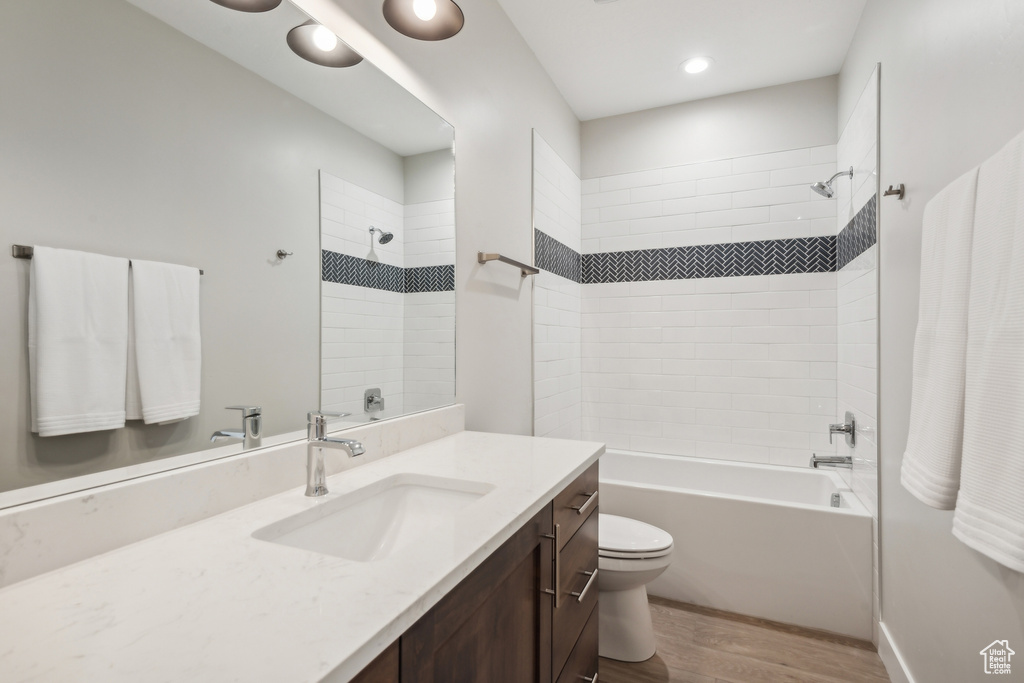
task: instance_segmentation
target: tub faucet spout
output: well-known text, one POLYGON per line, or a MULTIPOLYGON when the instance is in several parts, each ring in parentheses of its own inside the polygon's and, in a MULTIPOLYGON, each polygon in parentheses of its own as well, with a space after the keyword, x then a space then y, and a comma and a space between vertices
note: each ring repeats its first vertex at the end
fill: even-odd
POLYGON ((822 466, 841 468, 852 468, 852 456, 824 456, 820 457, 813 453, 810 461, 809 466, 816 469, 822 466))

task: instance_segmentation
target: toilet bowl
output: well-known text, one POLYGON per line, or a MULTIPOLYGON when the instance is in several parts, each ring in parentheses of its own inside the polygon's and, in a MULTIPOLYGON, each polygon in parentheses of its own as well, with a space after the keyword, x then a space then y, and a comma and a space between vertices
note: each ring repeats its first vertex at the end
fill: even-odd
POLYGON ((598 576, 599 602, 599 653, 601 657, 630 662, 644 661, 654 656, 656 649, 652 622, 645 585, 661 574, 670 565, 673 542, 671 535, 660 528, 632 519, 599 512, 599 572, 598 576))

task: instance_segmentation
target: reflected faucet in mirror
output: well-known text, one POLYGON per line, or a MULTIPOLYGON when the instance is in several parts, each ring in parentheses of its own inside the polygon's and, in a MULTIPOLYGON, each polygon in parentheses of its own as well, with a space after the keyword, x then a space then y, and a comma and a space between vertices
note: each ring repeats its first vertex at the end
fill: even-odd
POLYGON ((365 454, 365 449, 361 442, 352 439, 338 438, 331 438, 326 435, 326 425, 328 417, 347 417, 350 413, 336 413, 315 411, 307 414, 308 423, 307 428, 308 441, 307 450, 307 484, 305 495, 311 497, 323 496, 329 492, 326 486, 325 479, 324 448, 340 449, 346 452, 350 458, 365 454))
POLYGON ((262 408, 258 406, 229 406, 225 409, 234 410, 240 410, 242 414, 242 430, 218 430, 211 435, 210 441, 214 442, 224 439, 241 439, 243 443, 243 450, 247 450, 260 447, 262 440, 262 408))

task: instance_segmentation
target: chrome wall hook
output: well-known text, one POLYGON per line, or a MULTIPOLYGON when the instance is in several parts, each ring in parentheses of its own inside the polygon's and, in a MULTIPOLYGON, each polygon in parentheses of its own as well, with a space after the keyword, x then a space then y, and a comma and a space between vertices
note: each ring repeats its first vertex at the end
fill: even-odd
POLYGON ((893 185, 889 186, 887 190, 883 194, 883 196, 897 196, 899 200, 904 199, 905 193, 905 185, 901 183, 895 189, 893 185))
POLYGON ((293 252, 288 252, 283 249, 279 249, 276 253, 277 259, 283 260, 289 256, 293 255, 293 252))

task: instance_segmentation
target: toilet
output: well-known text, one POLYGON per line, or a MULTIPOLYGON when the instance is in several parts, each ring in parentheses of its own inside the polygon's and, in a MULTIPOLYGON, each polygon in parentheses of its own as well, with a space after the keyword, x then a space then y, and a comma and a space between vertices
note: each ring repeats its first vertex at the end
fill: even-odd
POLYGON ((599 653, 601 657, 630 662, 644 661, 653 656, 656 650, 652 621, 645 586, 662 573, 670 565, 673 541, 669 533, 657 527, 634 519, 599 512, 599 558, 598 562, 599 616, 599 653))

